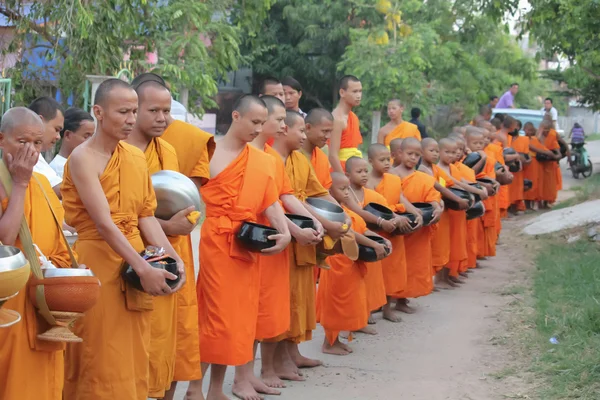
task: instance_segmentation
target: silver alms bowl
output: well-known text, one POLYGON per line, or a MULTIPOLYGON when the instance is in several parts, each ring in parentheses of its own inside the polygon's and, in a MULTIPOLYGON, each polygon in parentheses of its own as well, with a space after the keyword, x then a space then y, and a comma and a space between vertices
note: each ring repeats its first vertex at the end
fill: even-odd
POLYGON ((344 223, 346 220, 346 215, 341 207, 335 204, 325 200, 317 198, 307 198, 306 203, 311 206, 314 211, 319 215, 324 218, 330 221, 344 223))
POLYGON ((155 217, 165 220, 169 219, 178 212, 194 205, 196 211, 200 211, 201 204, 198 189, 191 179, 180 173, 173 171, 163 170, 152 175, 151 178, 157 201, 157 208, 155 212, 155 217))
POLYGON ((0 272, 19 269, 26 265, 28 262, 21 250, 15 247, 11 246, 0 245, 0 272))
POLYGON ((95 276, 90 269, 80 268, 47 268, 42 270, 42 274, 44 278, 70 277, 77 276, 95 276))

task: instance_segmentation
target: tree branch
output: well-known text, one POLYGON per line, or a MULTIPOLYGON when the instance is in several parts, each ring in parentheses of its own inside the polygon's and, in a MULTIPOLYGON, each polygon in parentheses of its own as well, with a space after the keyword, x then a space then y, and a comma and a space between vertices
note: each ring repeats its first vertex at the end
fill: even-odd
POLYGON ((600 75, 599 75, 595 73, 589 69, 585 67, 581 66, 583 65, 578 64, 579 67, 591 77, 597 80, 600 80, 600 75))
POLYGON ((16 12, 11 10, 6 7, 0 6, 0 14, 2 14, 9 18, 9 20, 18 21, 25 21, 30 29, 35 32, 41 35, 45 39, 49 42, 55 45, 56 43, 56 38, 50 35, 45 28, 39 26, 33 21, 29 20, 24 16, 16 12))

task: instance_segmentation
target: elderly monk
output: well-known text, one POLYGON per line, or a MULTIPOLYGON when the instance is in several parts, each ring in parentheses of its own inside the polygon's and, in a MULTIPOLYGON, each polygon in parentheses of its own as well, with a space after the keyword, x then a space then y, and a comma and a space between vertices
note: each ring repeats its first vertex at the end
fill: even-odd
MULTIPOLYGON (((179 243, 178 253, 184 261, 187 276, 190 282, 182 287, 176 294, 177 300, 177 332, 175 364, 173 382, 170 389, 165 393, 165 400, 173 399, 178 381, 190 381, 186 394, 187 400, 194 400, 203 399, 200 362, 200 352, 198 330, 198 312, 196 287, 192 278, 195 274, 191 235, 186 235, 183 243, 179 243)), ((209 180, 209 163, 215 148, 215 144, 213 136, 191 124, 174 119, 171 113, 165 115, 168 126, 160 138, 165 141, 175 149, 179 166, 179 171, 194 182, 198 189, 209 180)), ((144 73, 136 77, 132 83, 134 87, 150 80, 155 81, 166 87, 166 82, 158 75, 151 73, 144 73)))
MULTIPOLYGON (((319 366, 322 362, 304 357, 299 353, 298 344, 312 339, 312 332, 316 327, 315 294, 315 285, 313 267, 316 263, 316 253, 315 246, 303 246, 296 242, 290 250, 290 279, 291 321, 289 330, 277 339, 283 342, 277 348, 275 369, 281 379, 292 380, 304 380, 298 368, 319 366)), ((299 113, 288 110, 285 122, 287 128, 285 133, 277 138, 273 147, 285 161, 285 168, 291 182, 296 197, 302 202, 309 197, 321 197, 329 201, 336 202, 319 182, 309 161, 299 150, 306 139, 305 130, 305 121, 299 113)), ((334 237, 332 223, 316 216, 328 232, 330 236, 334 237)), ((344 231, 340 231, 335 236, 339 237, 344 231)))
POLYGON ((332 183, 332 179, 330 174, 331 166, 328 157, 322 149, 330 138, 334 127, 334 117, 330 112, 322 108, 315 108, 310 111, 305 118, 306 128, 306 135, 307 139, 303 143, 300 151, 310 160, 317 178, 323 187, 329 189, 332 183))
MULTIPOLYGON (((258 256, 260 275, 259 309, 256 332, 256 339, 261 342, 261 379, 256 378, 253 373, 254 362, 237 367, 232 392, 238 397, 244 399, 260 399, 258 393, 278 395, 279 391, 272 388, 283 388, 286 384, 277 376, 274 366, 274 357, 278 342, 277 337, 286 332, 290 326, 290 285, 288 248, 276 255, 258 256)), ((267 121, 263 126, 262 131, 250 144, 272 156, 275 170, 275 180, 280 202, 284 209, 291 214, 300 215, 313 219, 317 231, 309 228, 302 229, 287 219, 288 229, 297 242, 303 245, 317 244, 320 240, 322 229, 321 224, 313 218, 304 206, 295 196, 281 156, 266 142, 285 132, 286 107, 276 96, 261 96, 267 107, 269 115, 267 121)), ((263 224, 268 221, 258 221, 263 224)))
POLYGON ((89 266, 102 283, 99 302, 79 320, 73 332, 83 339, 83 344, 68 345, 66 359, 65 398, 76 400, 108 398, 146 399, 149 391, 149 358, 153 296, 169 295, 180 288, 185 282, 184 266, 154 216, 156 201, 144 155, 139 149, 124 142, 135 128, 138 96, 128 84, 118 79, 108 79, 97 88, 93 109, 98 123, 96 134, 74 150, 65 167, 62 191, 66 223, 78 230, 78 239, 75 246, 81 262, 89 266), (165 279, 176 279, 175 275, 163 270, 151 267, 139 254, 147 244, 162 247, 177 261, 181 281, 172 290, 165 279), (140 278, 144 293, 124 283, 120 271, 124 262, 130 265, 140 278))
POLYGON ((286 220, 278 199, 273 156, 248 144, 260 134, 268 116, 268 110, 264 102, 256 96, 247 95, 240 98, 234 105, 232 115, 233 123, 223 139, 217 143, 215 154, 210 164, 210 181, 200 189, 206 208, 206 219, 202 226, 202 239, 200 243, 200 270, 197 287, 198 295, 201 354, 203 370, 212 364, 208 399, 226 398, 223 392, 223 382, 228 365, 241 366, 253 360, 253 345, 256 335, 256 324, 258 319, 260 282, 258 256, 241 247, 234 237, 244 221, 256 221, 263 217, 280 233, 269 236, 277 244, 263 251, 264 255, 280 253, 286 248, 291 239, 286 220))
MULTIPOLYGON (((177 156, 173 147, 160 138, 167 126, 167 117, 170 113, 171 103, 171 95, 168 89, 158 82, 148 81, 136 86, 136 92, 138 96, 138 111, 136 123, 126 142, 140 149, 145 154, 148 171, 150 175, 162 170, 179 171, 177 156)), ((162 296, 155 299, 151 322, 149 397, 156 398, 163 398, 170 387, 173 380, 175 359, 177 320, 177 298, 175 293, 167 296, 162 296)), ((195 225, 190 222, 186 216, 195 210, 193 206, 176 213, 170 220, 157 219, 176 252, 183 258, 182 245, 187 244, 187 237, 191 232, 195 225)), ((186 258, 185 263, 193 263, 193 258, 186 258)), ((185 285, 193 285, 193 279, 185 285)))
POLYGON ((390 121, 379 130, 378 137, 378 143, 383 144, 389 147, 392 140, 400 138, 403 139, 411 137, 416 139, 421 140, 420 130, 419 132, 417 125, 403 120, 404 105, 399 99, 393 99, 388 102, 387 111, 390 121))
POLYGON ((358 118, 352 110, 360 105, 362 97, 362 85, 360 81, 357 77, 350 75, 346 75, 340 80, 339 87, 339 91, 340 101, 332 113, 335 119, 334 126, 329 144, 329 160, 332 166, 332 171, 344 173, 344 166, 347 159, 353 156, 362 157, 362 154, 358 147, 362 144, 362 137, 360 131, 360 123, 358 118))
MULTIPOLYGON (((38 160, 43 141, 44 127, 42 120, 33 112, 22 106, 8 110, 3 116, 0 128, 0 146, 3 152, 3 162, 12 183, 12 193, 4 184, 4 176, 0 182, 0 198, 2 205, 0 212, 0 241, 5 244, 23 248, 18 235, 23 217, 31 230, 32 240, 57 268, 70 267, 68 250, 52 214, 53 210, 60 222, 64 216, 63 209, 48 180, 42 175, 31 171, 38 160)), ((37 340, 36 335, 49 328, 43 319, 39 318, 34 306, 29 297, 27 288, 23 288, 19 293, 4 304, 4 308, 16 311, 21 315, 22 321, 12 326, 0 329, 0 399, 45 400, 61 400, 63 386, 64 344, 37 340), (33 372, 35 376, 35 384, 31 382, 33 372)))

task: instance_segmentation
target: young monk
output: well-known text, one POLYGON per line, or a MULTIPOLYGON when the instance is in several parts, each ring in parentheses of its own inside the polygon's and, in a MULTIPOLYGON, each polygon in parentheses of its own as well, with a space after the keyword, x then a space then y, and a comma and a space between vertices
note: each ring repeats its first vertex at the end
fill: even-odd
MULTIPOLYGON (((350 347, 340 342, 339 337, 340 331, 357 331, 366 325, 368 320, 367 301, 367 290, 364 278, 367 273, 367 267, 364 262, 352 260, 342 253, 326 258, 331 269, 323 271, 318 290, 317 312, 319 321, 325 330, 325 337, 322 347, 323 353, 337 355, 348 355, 353 351, 350 347)), ((355 236, 357 243, 374 248, 379 258, 385 257, 386 251, 384 246, 364 236, 376 234, 367 230, 366 223, 360 217, 345 206, 350 196, 350 180, 342 174, 334 172, 332 174, 333 183, 330 191, 333 197, 341 204, 352 219, 353 230, 347 234, 355 236)))
MULTIPOLYGON (((391 157, 388 148, 381 144, 372 144, 369 148, 368 153, 371 169, 366 187, 376 191, 385 198, 389 207, 396 213, 408 212, 416 216, 416 224, 412 229, 409 225, 407 232, 419 230, 422 225, 422 217, 415 207, 405 198, 402 192, 402 183, 399 177, 389 173, 391 157)), ((394 297, 398 297, 405 288, 407 283, 406 256, 403 235, 386 236, 391 242, 393 251, 390 255, 381 261, 386 294, 386 303, 383 307, 383 318, 392 322, 400 322, 400 317, 396 315, 392 309, 392 304, 394 297)), ((397 225, 400 226, 400 220, 397 225)))
MULTIPOLYGON (((190 277, 190 282, 186 284, 176 293, 177 301, 177 329, 176 352, 173 381, 171 387, 165 394, 164 400, 173 400, 178 381, 190 381, 185 397, 189 400, 203 400, 200 361, 200 352, 199 337, 196 333, 198 325, 198 312, 196 286, 194 281, 190 277)), ((167 126, 161 138, 173 147, 176 153, 180 172, 192 180, 198 189, 209 180, 209 162, 214 152, 215 144, 213 136, 189 123, 174 119, 171 112, 165 115, 167 126)), ((184 261, 187 277, 195 276, 194 259, 191 239, 191 235, 187 235, 179 244, 178 252, 184 261)), ((137 76, 131 83, 134 88, 147 81, 155 81, 167 88, 167 84, 163 78, 153 73, 144 73, 137 76)))
MULTIPOLYGON (((34 166, 38 160, 43 140, 44 124, 37 114, 24 107, 17 107, 9 110, 3 115, 0 127, 0 145, 3 155, 3 163, 1 167, 7 175, 0 180, 0 198, 2 205, 0 212, 0 241, 5 245, 18 247, 23 251, 19 232, 22 220, 26 222, 31 232, 32 240, 57 268, 67 268, 71 265, 66 243, 61 236, 60 227, 55 221, 52 212, 54 212, 60 222, 64 217, 63 209, 49 182, 43 175, 33 172, 34 166), (5 180, 11 181, 12 189, 5 180)), ((3 309, 17 311, 23 320, 14 325, 0 329, 0 399, 22 399, 61 400, 63 387, 64 344, 38 340, 35 336, 47 330, 48 326, 39 316, 25 286, 16 296, 9 299, 3 305, 3 309), (35 372, 35 383, 29 381, 35 372)))
POLYGON ((540 162, 540 188, 539 195, 541 208, 548 209, 552 203, 556 202, 557 194, 557 180, 556 161, 561 160, 560 147, 557 138, 557 134, 552 126, 552 122, 543 120, 538 129, 537 137, 543 146, 542 150, 546 150, 548 155, 552 154, 550 161, 540 162))
POLYGON ((64 166, 68 158, 74 149, 94 134, 95 130, 95 123, 93 118, 87 111, 77 108, 70 108, 65 112, 64 119, 64 126, 60 133, 61 141, 61 146, 59 152, 50 163, 49 165, 56 173, 62 179, 64 171, 64 166))
POLYGON ((398 138, 402 139, 412 137, 421 140, 421 136, 419 131, 417 125, 411 123, 403 120, 404 105, 399 99, 393 99, 388 102, 387 111, 390 121, 379 130, 378 137, 378 143, 390 146, 391 141, 398 138))
MULTIPOLYGON (((261 380, 255 377, 253 372, 254 362, 236 368, 233 391, 236 396, 243 399, 252 399, 259 398, 258 393, 278 395, 279 391, 271 388, 286 387, 277 375, 274 368, 274 356, 278 341, 274 339, 288 331, 290 324, 290 294, 289 248, 276 255, 264 256, 258 255, 260 274, 259 308, 256 332, 256 339, 261 342, 261 357, 262 361, 261 380)), ((267 106, 269 114, 260 134, 252 141, 252 145, 272 156, 275 167, 275 180, 281 205, 287 212, 312 218, 312 216, 303 205, 293 194, 293 189, 286 173, 282 157, 266 143, 270 139, 274 139, 285 132, 286 108, 278 98, 266 95, 261 97, 267 106)), ((313 218, 316 230, 308 228, 302 229, 288 220, 287 225, 296 242, 304 246, 314 245, 320 242, 322 229, 321 224, 313 218)), ((268 222, 264 218, 258 221, 264 224, 268 222)))
MULTIPOLYGON (((270 237, 276 243, 273 247, 263 250, 263 254, 278 254, 286 248, 291 238, 283 211, 278 201, 278 195, 275 183, 274 157, 249 145, 260 133, 268 117, 268 111, 264 102, 257 97, 248 95, 240 98, 233 107, 232 124, 226 135, 217 144, 214 156, 210 164, 211 179, 200 189, 206 208, 206 219, 202 226, 202 239, 200 243, 200 272, 197 285, 198 291, 200 338, 202 360, 204 370, 211 364, 211 380, 207 399, 224 399, 223 382, 227 365, 243 365, 252 360, 259 305, 259 267, 256 255, 242 248, 233 237, 244 221, 256 221, 263 215, 279 233, 270 237)), ((248 381, 245 390, 252 391, 248 381)))
MULTIPOLYGON (((136 87, 138 98, 138 111, 135 125, 133 131, 125 141, 144 152, 149 175, 162 170, 179 171, 176 153, 172 146, 160 138, 167 126, 166 116, 170 113, 171 103, 171 95, 168 89, 158 82, 148 81, 136 87)), ((173 379, 175 359, 177 322, 176 315, 176 293, 165 296, 154 298, 151 322, 149 391, 148 396, 152 398, 163 398, 173 379)), ((194 207, 190 207, 179 212, 168 220, 157 219, 178 255, 182 253, 180 244, 185 242, 185 237, 191 233, 195 226, 187 217, 194 211, 194 207)), ((185 261, 193 262, 193 258, 185 261)))
POLYGON ((76 229, 78 237, 75 247, 81 263, 86 264, 102 283, 99 302, 76 323, 74 333, 83 339, 83 343, 67 345, 65 380, 65 398, 77 400, 108 398, 146 399, 149 391, 149 367, 150 325, 153 296, 167 296, 179 289, 186 282, 183 262, 170 243, 154 216, 156 201, 144 155, 139 149, 124 142, 134 129, 138 104, 138 95, 127 83, 118 79, 108 79, 97 88, 93 109, 97 122, 96 134, 74 150, 66 165, 62 187, 65 222, 76 229), (152 268, 140 255, 146 244, 163 247, 177 262, 181 280, 173 290, 167 284, 166 279, 176 279, 175 275, 163 270, 152 268), (138 291, 127 285, 123 294, 124 283, 120 274, 122 262, 128 263, 139 275, 144 292, 138 291))
MULTIPOLYGON (((312 360, 301 355, 298 348, 299 343, 312 340, 312 332, 316 327, 315 300, 315 285, 313 267, 316 263, 316 246, 301 246, 296 242, 290 250, 290 281, 291 321, 289 331, 275 339, 281 342, 277 349, 275 367, 276 372, 281 379, 292 380, 303 380, 298 368, 313 367, 323 364, 318 360, 312 360)), ((318 197, 335 202, 326 189, 319 183, 309 161, 299 150, 306 139, 305 130, 305 121, 299 113, 288 110, 285 122, 287 128, 285 133, 277 138, 273 147, 285 161, 285 169, 293 187, 295 196, 302 202, 309 197, 318 197)), ((316 217, 322 222, 325 229, 329 231, 328 221, 316 217)))
MULTIPOLYGON (((414 312, 413 308, 406 303, 406 299, 429 295, 433 289, 432 272, 431 245, 432 227, 428 226, 405 236, 407 271, 407 287, 397 302, 396 309, 400 311, 414 312)), ((399 157, 400 165, 392 171, 402 179, 403 194, 410 203, 421 202, 430 203, 434 208, 432 224, 437 223, 443 211, 440 194, 434 188, 435 181, 433 177, 414 169, 422 154, 421 144, 416 138, 407 138, 402 141, 399 157)))
POLYGON ((350 75, 345 75, 339 82, 339 91, 340 101, 332 113, 335 119, 334 128, 332 132, 329 147, 329 160, 332 166, 332 170, 343 173, 345 161, 352 156, 362 157, 362 153, 358 148, 362 142, 362 137, 360 131, 360 123, 358 118, 352 110, 360 105, 362 97, 362 85, 360 81, 357 77, 350 75))
POLYGON ((532 188, 529 190, 524 192, 523 196, 526 208, 530 210, 534 210, 537 209, 537 202, 539 201, 540 181, 539 177, 540 165, 536 158, 537 150, 541 152, 547 152, 537 137, 537 130, 531 122, 527 122, 523 128, 525 132, 526 136, 529 140, 529 146, 527 151, 530 156, 531 162, 527 165, 524 166, 523 175, 523 179, 529 179, 532 183, 532 188))
POLYGON ((259 97, 265 96, 267 95, 275 97, 285 103, 285 95, 283 87, 281 81, 276 78, 272 77, 268 77, 263 79, 258 89, 259 97))
POLYGON ((395 139, 393 139, 390 143, 389 148, 391 156, 392 164, 392 168, 396 168, 400 165, 400 161, 401 145, 403 139, 399 138, 395 139))
POLYGON ((529 136, 520 136, 518 131, 520 131, 522 127, 522 123, 517 120, 517 129, 515 135, 514 130, 511 136, 510 143, 511 147, 517 151, 519 155, 519 160, 522 166, 521 170, 517 172, 513 172, 514 180, 509 186, 509 196, 511 204, 510 211, 515 214, 520 215, 525 211, 524 194, 524 170, 532 161, 531 157, 526 157, 529 153, 529 148, 530 140, 529 136))
POLYGON ((307 139, 303 143, 300 151, 310 160, 316 175, 319 181, 324 188, 329 189, 332 182, 330 174, 331 169, 331 165, 326 154, 321 150, 327 143, 331 136, 334 126, 334 117, 330 112, 322 108, 311 109, 305 119, 306 127, 306 135, 307 139))

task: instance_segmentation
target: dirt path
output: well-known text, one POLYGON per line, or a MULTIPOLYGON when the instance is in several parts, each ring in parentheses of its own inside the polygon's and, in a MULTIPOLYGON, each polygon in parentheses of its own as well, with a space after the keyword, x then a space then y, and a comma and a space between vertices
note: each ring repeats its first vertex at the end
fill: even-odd
MULTIPOLYGON (((395 325, 381 320, 381 315, 377 315, 378 336, 358 335, 351 344, 355 351, 351 355, 343 357, 323 355, 320 351, 324 330, 319 326, 311 342, 302 344, 301 349, 306 356, 322 359, 326 366, 306 371, 307 382, 289 384, 282 396, 268 398, 287 400, 314 399, 343 400, 356 399, 479 400, 512 398, 518 390, 514 382, 494 379, 495 375, 511 367, 512 359, 508 348, 502 346, 505 340, 507 323, 505 310, 510 302, 516 300, 510 288, 521 284, 523 266, 514 262, 515 252, 507 243, 498 246, 498 256, 482 263, 482 268, 476 271, 460 289, 440 292, 412 302, 419 310, 418 314, 402 316, 403 322, 395 325)), ((521 222, 512 220, 505 223, 501 241, 514 243, 521 222)), ((230 393, 233 369, 229 368, 226 380, 226 392, 230 393)), ((183 399, 183 386, 178 392, 177 399, 183 399)))

